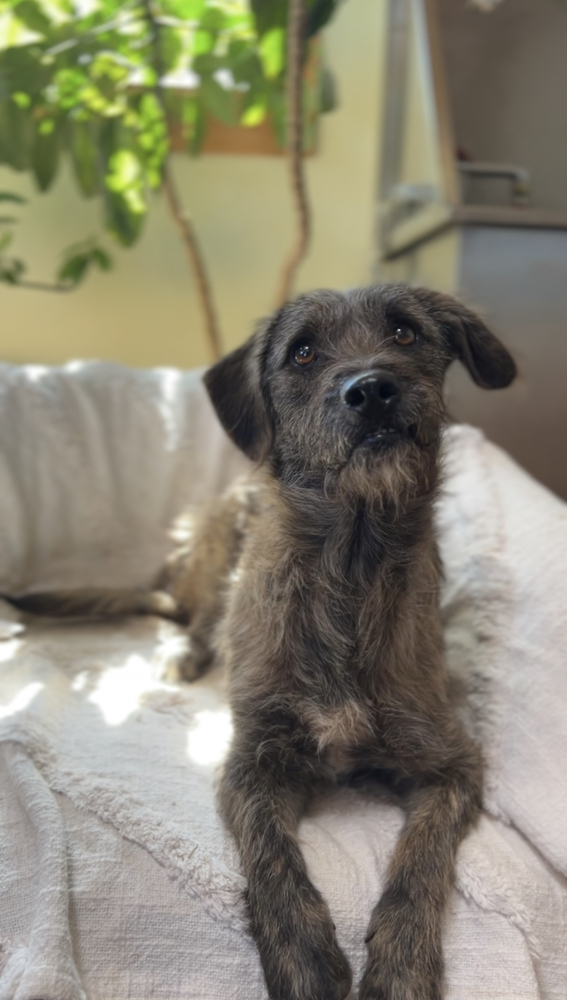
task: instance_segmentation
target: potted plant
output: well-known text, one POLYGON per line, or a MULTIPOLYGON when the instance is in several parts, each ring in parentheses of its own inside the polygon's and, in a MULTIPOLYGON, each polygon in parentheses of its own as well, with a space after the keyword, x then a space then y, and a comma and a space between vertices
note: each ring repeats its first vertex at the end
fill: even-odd
MULTIPOLYGON (((109 234, 125 246, 132 246, 141 235, 153 192, 163 190, 196 274, 213 355, 220 354, 220 337, 207 273, 190 217, 181 205, 171 166, 170 153, 182 149, 193 156, 208 148, 230 148, 236 137, 247 151, 245 136, 253 136, 259 152, 276 152, 293 145, 294 185, 303 228, 301 253, 305 252, 305 195, 301 188, 301 151, 313 147, 317 116, 333 106, 332 78, 322 62, 316 35, 332 14, 339 0, 252 0, 250 6, 243 0, 66 0, 3 0, 0 4, 0 164, 32 173, 40 192, 49 192, 63 158, 70 158, 78 187, 85 198, 100 197, 102 208, 101 236, 67 250, 55 284, 47 286, 27 279, 24 261, 8 255, 15 219, 12 212, 0 215, 0 280, 17 286, 67 291, 83 279, 92 266, 108 269, 112 262, 103 237, 109 234), (292 142, 294 110, 299 131, 292 142)), ((4 208, 22 200, 6 190, 0 193, 4 208)))

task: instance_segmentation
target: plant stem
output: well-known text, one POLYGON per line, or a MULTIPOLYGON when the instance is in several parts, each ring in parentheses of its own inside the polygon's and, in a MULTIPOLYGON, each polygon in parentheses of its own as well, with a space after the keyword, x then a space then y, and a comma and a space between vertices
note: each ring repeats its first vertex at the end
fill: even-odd
POLYGON ((68 285, 24 280, 20 280, 12 282, 2 281, 1 284, 14 288, 21 288, 48 292, 67 293, 75 290, 76 286, 71 284, 68 285))
MULTIPOLYGON (((183 208, 177 187, 174 180, 170 163, 171 152, 167 152, 163 170, 163 186, 169 210, 184 243, 188 258, 196 279, 197 287, 205 322, 205 331, 211 355, 214 362, 222 356, 222 342, 210 280, 194 226, 190 214, 183 208)), ((150 0, 143 0, 143 5, 152 37, 153 63, 157 78, 154 92, 169 130, 171 125, 161 82, 164 72, 159 46, 159 26, 152 12, 150 0)))
POLYGON ((287 66, 286 87, 287 109, 287 142, 292 189, 298 222, 298 231, 296 243, 283 267, 280 284, 276 300, 277 307, 281 307, 290 297, 296 272, 307 251, 311 228, 310 209, 307 197, 302 149, 303 139, 302 92, 302 76, 305 28, 305 0, 290 0, 287 35, 287 66))
POLYGON ((222 354, 222 348, 221 337, 215 310, 211 288, 207 272, 194 227, 190 216, 187 211, 183 209, 170 167, 169 161, 165 163, 163 175, 163 187, 170 212, 183 240, 187 254, 195 275, 202 308, 205 316, 205 327, 213 360, 218 360, 222 354))

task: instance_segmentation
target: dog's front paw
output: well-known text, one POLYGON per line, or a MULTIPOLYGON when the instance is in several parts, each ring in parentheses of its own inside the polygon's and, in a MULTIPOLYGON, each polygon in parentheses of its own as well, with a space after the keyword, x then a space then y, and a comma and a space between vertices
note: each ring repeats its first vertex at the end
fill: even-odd
POLYGON ((162 644, 162 648, 159 654, 162 678, 175 684, 181 680, 191 682, 196 680, 203 675, 211 663, 213 657, 210 649, 189 633, 176 630, 168 635, 162 644))
POLYGON ((198 679, 206 672, 212 663, 213 657, 211 650, 197 639, 189 634, 186 648, 178 657, 176 661, 176 666, 180 679, 190 682, 198 679))
POLYGON ((303 939, 290 942, 288 947, 271 956, 271 961, 264 962, 264 970, 271 1000, 346 1000, 350 995, 352 976, 348 961, 334 939, 325 947, 315 945, 303 939))
POLYGON ((347 1000, 352 982, 352 974, 348 962, 337 941, 334 927, 325 904, 315 892, 311 894, 305 892, 304 907, 298 907, 293 913, 271 913, 267 909, 261 926, 257 923, 255 937, 259 950, 271 1000, 347 1000))
POLYGON ((360 985, 359 1000, 442 1000, 443 963, 442 959, 439 922, 434 915, 418 912, 409 901, 394 906, 384 898, 374 910, 366 939, 368 947, 368 962, 360 985))
POLYGON ((382 962, 377 958, 369 961, 360 985, 359 1000, 442 1000, 442 990, 436 976, 416 968, 393 967, 387 959, 382 962))

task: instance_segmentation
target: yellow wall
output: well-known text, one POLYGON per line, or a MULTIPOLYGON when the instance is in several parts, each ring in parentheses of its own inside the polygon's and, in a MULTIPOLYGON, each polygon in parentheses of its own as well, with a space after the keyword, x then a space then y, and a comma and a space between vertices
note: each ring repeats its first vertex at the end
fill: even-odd
MULTIPOLYGON (((32 292, 0 286, 0 355, 3 361, 58 363, 71 358, 104 358, 139 366, 174 365, 189 367, 209 362, 195 290, 182 247, 160 197, 156 197, 142 241, 132 250, 113 249, 115 268, 111 274, 93 274, 75 293, 63 294, 32 292)), ((375 262, 374 224, 382 77, 382 43, 387 0, 347 0, 325 33, 326 58, 338 81, 339 109, 321 120, 319 152, 307 164, 309 190, 314 214, 314 233, 310 255, 298 278, 297 291, 320 286, 347 287, 372 281, 375 262)), ((186 205, 193 215, 214 283, 226 349, 235 346, 248 335, 255 320, 272 308, 281 263, 287 255, 294 234, 286 163, 282 158, 207 155, 195 160, 177 153, 173 166, 186 205)), ((30 263, 30 278, 51 280, 62 248, 99 231, 99 203, 82 200, 66 170, 48 195, 36 195, 29 180, 3 167, 0 171, 0 189, 17 190, 30 197, 12 250, 30 263)))

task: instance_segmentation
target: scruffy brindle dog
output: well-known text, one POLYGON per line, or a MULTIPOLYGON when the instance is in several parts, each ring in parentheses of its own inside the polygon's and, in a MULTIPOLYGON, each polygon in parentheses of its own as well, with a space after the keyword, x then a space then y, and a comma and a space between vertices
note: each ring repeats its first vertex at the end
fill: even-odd
MULTIPOLYGON (((516 375, 513 359, 478 317, 451 298, 424 290, 394 286, 339 293, 325 291, 308 294, 285 306, 244 345, 209 370, 204 380, 221 422, 235 443, 260 466, 249 485, 228 496, 200 526, 191 550, 175 557, 161 583, 169 592, 138 596, 138 610, 188 615, 193 642, 185 672, 194 677, 210 658, 212 634, 218 657, 228 665, 235 734, 218 793, 222 816, 235 838, 248 881, 247 900, 251 926, 272 1000, 342 1000, 349 992, 352 977, 324 899, 310 881, 296 837, 297 822, 315 786, 366 771, 411 788, 406 824, 391 861, 385 889, 373 912, 367 934, 368 960, 360 987, 360 1000, 439 1000, 442 990, 441 927, 458 845, 481 806, 480 752, 456 719, 448 699, 439 611, 440 567, 433 528, 433 503, 439 483, 444 374, 453 357, 461 359, 478 385, 488 388, 506 387, 516 375)), ((132 596, 109 594, 97 606, 108 611, 132 610, 132 596)), ((84 610, 79 594, 67 601, 67 610, 84 610)), ((92 592, 84 599, 92 610, 98 599, 92 592)))

